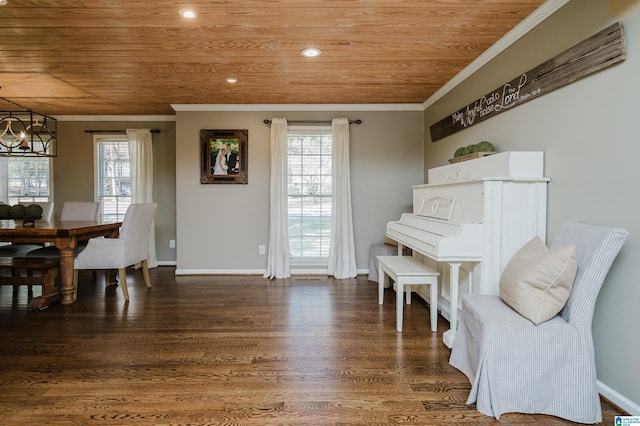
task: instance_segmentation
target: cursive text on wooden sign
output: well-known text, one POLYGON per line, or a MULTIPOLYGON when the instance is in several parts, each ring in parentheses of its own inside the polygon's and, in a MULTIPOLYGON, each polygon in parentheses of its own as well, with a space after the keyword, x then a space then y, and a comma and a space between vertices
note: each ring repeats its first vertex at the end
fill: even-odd
POLYGON ((435 142, 445 137, 490 118, 513 107, 576 81, 586 76, 624 60, 626 55, 622 22, 618 22, 601 31, 531 70, 519 76, 488 94, 430 126, 431 140, 435 142))

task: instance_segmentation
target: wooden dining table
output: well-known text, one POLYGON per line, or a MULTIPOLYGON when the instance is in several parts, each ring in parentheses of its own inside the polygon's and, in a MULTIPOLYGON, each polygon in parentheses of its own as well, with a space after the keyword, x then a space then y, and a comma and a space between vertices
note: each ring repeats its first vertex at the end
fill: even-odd
POLYGON ((37 221, 30 223, 26 223, 21 220, 0 220, 0 241, 15 243, 52 243, 59 249, 60 257, 61 304, 68 305, 75 303, 74 294, 73 276, 74 270, 74 250, 80 242, 96 237, 104 236, 110 238, 117 238, 122 222, 108 222, 65 221, 37 221))

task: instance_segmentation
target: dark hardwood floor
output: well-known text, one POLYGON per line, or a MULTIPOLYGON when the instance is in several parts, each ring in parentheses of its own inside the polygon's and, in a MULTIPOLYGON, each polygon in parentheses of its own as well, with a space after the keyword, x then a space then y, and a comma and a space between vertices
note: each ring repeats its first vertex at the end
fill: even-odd
MULTIPOLYGON (((394 291, 386 290, 384 306, 377 304, 377 286, 363 276, 346 281, 322 277, 301 277, 269 281, 257 276, 175 276, 171 266, 151 270, 153 288, 147 291, 140 272, 128 271, 130 302, 125 303, 119 287, 105 288, 101 277, 94 283, 90 272, 81 270, 78 302, 68 307, 56 304, 43 311, 28 311, 28 288, 0 287, 0 425, 381 425, 406 424, 424 425, 521 424, 567 425, 572 423, 550 416, 511 414, 503 416, 499 422, 464 404, 470 388, 467 378, 448 364, 449 351, 442 342, 442 334, 449 324, 440 316, 438 333, 430 333, 428 307, 418 296, 405 310, 404 333, 395 332, 394 291)), ((617 409, 603 403, 603 425, 613 425, 617 409)))

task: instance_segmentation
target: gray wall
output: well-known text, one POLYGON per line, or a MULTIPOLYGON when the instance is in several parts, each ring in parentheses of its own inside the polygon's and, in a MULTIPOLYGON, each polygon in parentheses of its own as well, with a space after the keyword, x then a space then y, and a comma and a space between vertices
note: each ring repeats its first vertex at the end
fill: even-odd
POLYGON ((569 219, 598 224, 626 227, 630 232, 630 237, 612 268, 598 299, 593 325, 597 364, 598 378, 609 398, 620 398, 619 403, 640 414, 640 365, 637 360, 640 349, 640 324, 635 313, 640 299, 639 266, 640 231, 637 165, 640 151, 637 103, 640 98, 640 6, 638 1, 581 0, 570 2, 531 32, 425 111, 425 169, 445 164, 457 148, 484 140, 493 140, 499 151, 518 150, 540 150, 545 152, 545 175, 551 178, 548 197, 548 236, 550 240, 561 221, 569 219), (531 101, 434 143, 430 141, 429 126, 455 111, 616 21, 622 21, 626 32, 627 61, 531 101))
POLYGON ((177 273, 263 273, 266 267, 266 256, 258 254, 258 245, 268 245, 269 221, 270 138, 270 128, 261 122, 266 118, 285 116, 290 120, 301 119, 327 120, 340 116, 363 120, 363 124, 350 126, 351 139, 350 150, 352 194, 356 249, 357 266, 360 271, 368 267, 368 252, 370 244, 383 241, 387 221, 396 219, 410 208, 412 202, 411 185, 421 183, 423 174, 423 140, 422 111, 305 111, 275 111, 221 112, 210 111, 206 112, 178 112, 176 121, 177 231, 177 273), (199 162, 200 148, 199 133, 200 129, 249 129, 248 185, 199 184, 200 172, 199 162))
POLYGON ((106 130, 136 128, 157 128, 162 132, 153 135, 154 163, 154 198, 159 205, 155 218, 157 257, 160 263, 175 263, 176 249, 169 249, 169 240, 176 240, 175 229, 175 121, 98 121, 67 121, 64 116, 59 118, 58 129, 58 157, 53 159, 54 214, 59 215, 64 202, 71 200, 94 200, 94 171, 93 136, 84 131, 93 129, 106 130))

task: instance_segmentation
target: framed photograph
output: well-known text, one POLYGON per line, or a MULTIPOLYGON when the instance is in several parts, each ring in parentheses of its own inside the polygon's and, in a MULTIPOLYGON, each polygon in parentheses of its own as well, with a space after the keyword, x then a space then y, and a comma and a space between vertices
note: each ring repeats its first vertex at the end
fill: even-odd
POLYGON ((201 184, 248 184, 248 160, 247 156, 248 150, 248 129, 236 130, 210 130, 204 129, 200 131, 201 149, 201 184))

